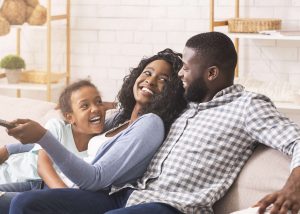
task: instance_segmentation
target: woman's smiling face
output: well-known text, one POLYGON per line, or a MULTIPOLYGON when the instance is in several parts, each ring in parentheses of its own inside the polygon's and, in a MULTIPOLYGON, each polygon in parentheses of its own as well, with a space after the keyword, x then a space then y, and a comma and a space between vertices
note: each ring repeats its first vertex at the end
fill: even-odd
POLYGON ((136 103, 142 106, 152 101, 151 100, 151 99, 154 94, 160 94, 163 90, 165 83, 169 81, 171 75, 172 69, 171 65, 167 62, 164 60, 155 60, 146 65, 142 72, 136 80, 133 89, 134 97, 136 101, 136 103))

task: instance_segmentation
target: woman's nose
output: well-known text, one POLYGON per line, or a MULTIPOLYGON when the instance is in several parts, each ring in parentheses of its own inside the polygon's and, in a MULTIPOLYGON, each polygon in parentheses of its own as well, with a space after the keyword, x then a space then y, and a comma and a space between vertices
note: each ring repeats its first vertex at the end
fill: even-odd
POLYGON ((154 76, 151 76, 147 77, 148 78, 144 81, 146 82, 150 85, 153 85, 151 86, 156 85, 156 78, 154 76))

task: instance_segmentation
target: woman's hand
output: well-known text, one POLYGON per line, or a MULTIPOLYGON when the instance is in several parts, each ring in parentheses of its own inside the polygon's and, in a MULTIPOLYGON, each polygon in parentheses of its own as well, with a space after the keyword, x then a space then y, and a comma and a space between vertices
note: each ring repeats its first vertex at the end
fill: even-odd
POLYGON ((28 119, 18 119, 14 121, 11 122, 17 126, 15 127, 7 130, 8 135, 12 136, 18 140, 23 144, 26 144, 35 143, 43 137, 47 130, 42 126, 38 123, 32 120, 28 119))

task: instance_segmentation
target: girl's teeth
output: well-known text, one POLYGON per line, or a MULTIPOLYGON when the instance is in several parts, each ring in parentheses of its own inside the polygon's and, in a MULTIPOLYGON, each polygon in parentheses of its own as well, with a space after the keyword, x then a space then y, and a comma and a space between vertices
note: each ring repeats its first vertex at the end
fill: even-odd
POLYGON ((95 117, 89 120, 92 122, 95 122, 100 121, 100 117, 98 116, 99 117, 95 117))

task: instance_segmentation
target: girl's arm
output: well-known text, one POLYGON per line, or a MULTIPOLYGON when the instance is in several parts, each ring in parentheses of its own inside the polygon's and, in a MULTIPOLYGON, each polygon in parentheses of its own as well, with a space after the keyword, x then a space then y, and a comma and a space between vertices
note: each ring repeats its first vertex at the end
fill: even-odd
POLYGON ((46 152, 42 149, 38 151, 38 173, 45 183, 49 188, 66 188, 68 187, 59 176, 53 166, 53 162, 51 160, 48 156, 46 152))

